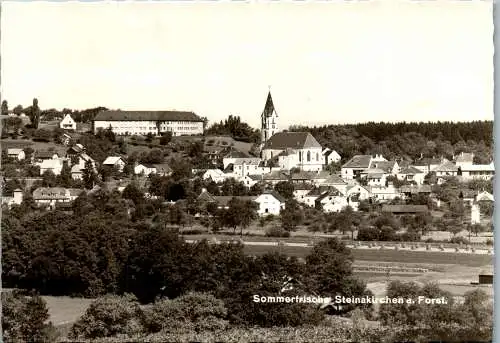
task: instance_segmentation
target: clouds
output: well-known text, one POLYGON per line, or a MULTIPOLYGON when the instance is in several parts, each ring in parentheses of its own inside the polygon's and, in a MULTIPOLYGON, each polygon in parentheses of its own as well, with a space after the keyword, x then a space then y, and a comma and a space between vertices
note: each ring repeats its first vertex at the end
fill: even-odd
POLYGON ((66 107, 83 108, 98 105, 114 108, 194 110, 216 122, 230 114, 239 114, 254 125, 258 125, 268 86, 272 85, 273 98, 284 124, 367 121, 372 120, 460 120, 493 118, 493 23, 491 17, 491 2, 432 2, 372 1, 351 3, 218 3, 4 3, 2 11, 2 91, 11 105, 28 104, 35 95, 43 107, 66 107))

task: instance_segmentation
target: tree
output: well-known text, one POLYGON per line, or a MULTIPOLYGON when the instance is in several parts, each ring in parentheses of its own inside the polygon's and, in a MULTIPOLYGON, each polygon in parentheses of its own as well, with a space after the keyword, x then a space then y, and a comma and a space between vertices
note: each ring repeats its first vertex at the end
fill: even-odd
POLYGON ((327 165, 326 169, 331 175, 335 174, 339 174, 341 170, 341 166, 342 166, 340 162, 332 162, 328 165, 327 165))
POLYGON ((7 100, 3 100, 1 106, 1 114, 4 115, 8 115, 9 110, 8 108, 8 104, 7 100))
POLYGON ((2 292, 2 323, 3 339, 5 343, 14 342, 41 342, 55 341, 56 337, 55 329, 51 322, 45 323, 49 318, 49 314, 44 300, 40 297, 36 295, 32 296, 22 294, 20 291, 15 291, 11 292, 2 292))
POLYGON ((171 142, 172 138, 172 132, 170 131, 165 131, 167 132, 163 132, 159 140, 160 145, 167 145, 171 142))
POLYGON ((13 112, 15 114, 18 116, 23 112, 23 106, 21 105, 16 105, 18 106, 14 107, 13 112))
POLYGON ((38 129, 39 124, 40 120, 40 109, 38 105, 38 100, 39 99, 35 98, 33 99, 33 103, 29 111, 29 117, 33 128, 38 129))
POLYGON ((288 181, 280 181, 274 186, 274 190, 276 191, 282 196, 286 199, 292 199, 293 197, 294 187, 292 183, 288 181))
POLYGON ((129 199, 131 200, 137 205, 143 202, 144 200, 144 195, 142 191, 133 183, 130 183, 130 184, 126 186, 122 193, 122 197, 125 199, 129 199))
POLYGON ((281 210, 280 216, 283 227, 287 230, 290 231, 294 230, 298 225, 301 225, 304 218, 304 214, 297 201, 292 199, 285 203, 285 208, 281 210))
POLYGON ((82 176, 84 184, 86 189, 92 189, 94 186, 95 181, 96 183, 96 175, 94 169, 93 163, 89 160, 86 160, 84 168, 82 172, 82 176))
POLYGON ((240 233, 242 236, 243 229, 249 226, 249 225, 257 216, 257 204, 250 200, 242 200, 238 198, 234 197, 228 202, 228 209, 222 212, 224 226, 231 227, 235 231, 238 226, 240 227, 240 233))

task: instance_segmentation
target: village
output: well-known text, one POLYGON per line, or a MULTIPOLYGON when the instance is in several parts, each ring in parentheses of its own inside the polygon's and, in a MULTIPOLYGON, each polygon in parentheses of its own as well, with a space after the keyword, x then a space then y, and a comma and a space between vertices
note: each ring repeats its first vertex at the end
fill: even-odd
MULTIPOLYGON (((492 182, 494 175, 494 164, 474 164, 474 153, 461 152, 449 160, 443 157, 425 157, 411 161, 400 159, 387 160, 382 154, 368 155, 341 156, 333 149, 323 146, 308 132, 290 132, 279 128, 279 118, 269 91, 261 117, 260 142, 254 150, 237 148, 220 137, 203 137, 204 121, 193 112, 157 112, 101 111, 92 121, 92 134, 109 131, 117 137, 159 137, 169 135, 169 146, 176 137, 201 142, 202 150, 197 156, 204 164, 191 169, 190 183, 196 179, 220 189, 225 182, 236 182, 253 194, 211 194, 204 186, 198 196, 199 200, 216 203, 219 208, 224 208, 232 197, 250 200, 256 203, 258 216, 278 216, 285 209, 287 198, 277 190, 288 184, 295 201, 304 207, 318 209, 325 213, 340 212, 348 207, 357 212, 361 206, 380 204, 379 211, 397 215, 430 214, 432 208, 440 209, 442 201, 432 189, 451 180, 456 183, 457 194, 464 204, 465 217, 470 225, 491 225, 491 212, 485 211, 493 202, 493 195, 485 189, 472 190, 462 185, 472 181, 492 182), (411 202, 416 195, 424 198, 419 203, 411 202)), ((101 187, 114 188, 122 192, 131 181, 142 185, 146 197, 159 198, 148 190, 151 176, 169 177, 173 168, 161 159, 148 163, 130 159, 125 153, 110 155, 99 161, 87 151, 86 147, 72 138, 78 131, 76 122, 69 113, 58 123, 59 135, 46 150, 27 148, 7 148, 2 151, 4 183, 11 182, 10 194, 3 194, 2 205, 20 205, 26 192, 30 192, 36 205, 50 209, 69 206, 83 192, 94 192, 101 187), (70 177, 78 187, 35 187, 46 177, 60 177, 62 173, 70 177), (97 176, 90 186, 81 182, 89 171, 97 176), (26 178, 24 169, 30 169, 31 174, 26 178), (4 170, 14 165, 15 169, 10 172, 4 170), (33 168, 40 171, 38 175, 33 174, 33 168), (13 189, 15 183, 24 186, 13 189)))

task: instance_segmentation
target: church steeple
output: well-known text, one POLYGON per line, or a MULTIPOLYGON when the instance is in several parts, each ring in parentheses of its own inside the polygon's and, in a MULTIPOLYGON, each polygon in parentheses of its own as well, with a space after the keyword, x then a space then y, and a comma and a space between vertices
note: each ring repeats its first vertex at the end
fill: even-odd
POLYGON ((271 94, 271 91, 269 90, 267 98, 264 109, 261 115, 261 144, 264 145, 271 136, 278 132, 278 126, 277 120, 278 116, 276 111, 274 105, 271 94))

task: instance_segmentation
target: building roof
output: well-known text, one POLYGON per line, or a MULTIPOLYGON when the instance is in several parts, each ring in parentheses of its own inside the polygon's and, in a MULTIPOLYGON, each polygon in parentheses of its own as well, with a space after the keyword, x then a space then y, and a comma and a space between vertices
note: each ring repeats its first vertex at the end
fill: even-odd
POLYGON ((231 163, 230 164, 229 163, 223 171, 223 173, 232 173, 234 170, 234 165, 235 164, 231 163))
POLYGON ((495 170, 494 165, 492 162, 491 164, 485 165, 470 165, 462 166, 459 168, 463 171, 486 171, 491 172, 495 170))
POLYGON ((331 188, 332 187, 325 186, 322 186, 314 188, 311 191, 306 194, 307 197, 314 196, 319 196, 326 192, 328 192, 331 188))
POLYGON ((61 200, 66 199, 68 198, 66 189, 61 187, 42 187, 35 189, 33 192, 33 199, 36 200, 61 200))
POLYGON ((217 203, 221 206, 227 206, 229 202, 230 202, 232 198, 236 198, 244 201, 248 200, 252 201, 256 199, 258 197, 254 196, 213 196, 213 197, 217 203))
POLYGON ((384 175, 384 173, 369 173, 367 176, 368 179, 381 179, 384 175))
POLYGON ((460 197, 465 199, 466 198, 472 199, 475 198, 476 194, 477 193, 473 190, 467 189, 463 189, 465 190, 460 191, 459 197, 460 195, 460 197))
POLYGON ((197 199, 198 201, 207 202, 216 202, 216 200, 213 195, 204 189, 198 197, 197 199))
POLYGON ((49 151, 43 150, 41 151, 37 151, 35 154, 36 158, 41 159, 52 159, 54 155, 60 156, 59 155, 58 153, 54 151, 49 151))
POLYGON ((339 176, 334 174, 329 176, 328 176, 324 182, 322 183, 325 184, 339 184, 343 185, 348 184, 339 176))
POLYGON ((246 158, 244 159, 239 159, 235 160, 233 164, 236 165, 240 165, 244 164, 251 165, 259 165, 261 161, 260 158, 246 158))
POLYGON ((228 154, 223 157, 226 158, 250 158, 252 157, 248 154, 238 150, 233 150, 228 153, 228 154))
POLYGON ((264 109, 261 116, 263 117, 261 118, 273 116, 271 115, 274 113, 276 113, 276 117, 277 116, 270 91, 269 92, 266 101, 264 109))
POLYGON ((416 168, 412 166, 408 166, 408 167, 402 169, 399 173, 401 174, 412 175, 424 173, 422 171, 417 168, 416 168))
POLYGON ((494 197, 491 193, 484 191, 480 193, 479 193, 476 198, 476 201, 489 201, 493 202, 494 201, 494 197))
POLYGON ((272 171, 272 172, 264 174, 263 175, 263 179, 266 180, 278 180, 287 181, 289 180, 289 176, 285 173, 281 171, 272 171))
POLYGON ((267 194, 271 195, 275 198, 281 203, 287 202, 285 201, 287 200, 276 191, 272 190, 266 190, 260 195, 264 195, 267 194))
POLYGON ((84 171, 84 166, 83 168, 80 164, 76 164, 71 167, 71 173, 82 173, 83 169, 84 171))
POLYGON ((461 154, 455 157, 455 161, 458 163, 468 162, 471 163, 473 162, 474 154, 472 153, 468 153, 462 152, 461 154))
POLYGON ((9 148, 11 149, 7 149, 7 154, 10 155, 19 155, 22 151, 23 153, 23 149, 13 148, 9 148))
POLYGON ((333 187, 328 190, 320 195, 315 201, 320 201, 324 199, 325 198, 332 196, 332 197, 336 197, 343 196, 343 194, 337 189, 333 187))
POLYGON ((109 156, 104 160, 103 165, 114 165, 119 161, 121 160, 123 163, 123 159, 119 156, 109 156))
POLYGON ((154 164, 153 167, 156 168, 157 173, 171 173, 172 171, 171 167, 167 164, 165 163, 161 163, 163 164, 154 164))
POLYGON ((294 149, 317 148, 321 148, 321 145, 317 141, 310 133, 306 132, 278 132, 269 138, 265 145, 263 149, 270 149, 283 150, 289 148, 294 149))
POLYGON ((373 168, 380 169, 384 172, 387 173, 391 173, 393 170, 396 164, 396 161, 373 161, 371 167, 373 168))
POLYGON ((401 213, 423 213, 428 212, 428 208, 427 205, 388 205, 384 204, 382 207, 382 212, 401 213))
POLYGON ((355 155, 347 162, 341 167, 344 168, 361 168, 365 169, 370 167, 370 163, 372 158, 370 155, 355 155))
POLYGON ((95 116, 94 121, 181 121, 202 122, 203 120, 194 113, 185 111, 130 111, 113 110, 109 111, 102 111, 95 116))
POLYGON ((384 170, 377 168, 368 168, 361 171, 362 174, 369 174, 367 175, 374 174, 384 174, 384 170))
POLYGON ((40 166, 41 169, 52 169, 62 167, 63 163, 64 162, 60 159, 49 159, 47 160, 43 160, 40 166))
POLYGON ((401 186, 401 188, 400 189, 402 193, 415 193, 413 194, 420 193, 431 193, 432 190, 430 185, 422 185, 418 186, 410 185, 404 185, 406 186, 401 186))
POLYGON ((444 159, 438 158, 423 158, 416 160, 413 164, 416 166, 423 166, 438 165, 442 163, 443 163, 444 159))
POLYGON ((74 188, 70 188, 68 189, 70 196, 75 196, 77 197, 85 191, 82 189, 74 188))
POLYGON ((456 172, 458 171, 458 167, 456 165, 449 161, 446 161, 435 168, 431 171, 440 172, 456 172))

